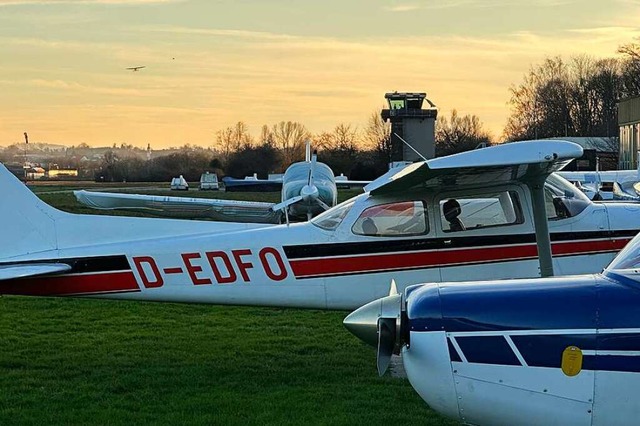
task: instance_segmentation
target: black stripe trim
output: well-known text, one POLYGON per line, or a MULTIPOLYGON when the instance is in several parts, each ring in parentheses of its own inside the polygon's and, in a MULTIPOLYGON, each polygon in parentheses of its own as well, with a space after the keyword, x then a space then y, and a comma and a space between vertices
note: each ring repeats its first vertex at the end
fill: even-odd
POLYGON ((116 271, 132 270, 125 255, 118 255, 116 256, 105 256, 93 257, 73 258, 53 259, 35 260, 16 262, 12 262, 0 263, 0 266, 10 266, 49 263, 64 263, 71 266, 72 270, 66 273, 90 273, 116 271))
MULTIPOLYGON (((531 256, 529 257, 523 257, 495 260, 497 259, 490 259, 483 261, 468 262, 428 265, 422 265, 410 267, 402 267, 386 269, 377 269, 357 271, 351 272, 329 273, 313 275, 302 275, 296 276, 296 279, 328 278, 342 276, 360 275, 384 272, 398 272, 422 269, 423 270, 438 268, 456 267, 463 266, 472 266, 481 265, 489 263, 502 263, 517 262, 537 259, 537 256, 531 256)), ((553 256, 556 258, 591 255, 618 252, 618 250, 584 252, 556 255, 553 256)))
MULTIPOLYGON (((340 256, 360 254, 390 253, 397 252, 458 248, 466 248, 499 245, 506 245, 535 243, 535 234, 520 234, 518 235, 477 236, 471 237, 456 237, 417 239, 373 241, 364 242, 334 243, 308 245, 288 246, 283 246, 286 256, 291 259, 340 256)), ((576 240, 630 238, 634 237, 640 230, 624 230, 620 231, 601 231, 552 233, 550 239, 554 242, 571 241, 576 240)))

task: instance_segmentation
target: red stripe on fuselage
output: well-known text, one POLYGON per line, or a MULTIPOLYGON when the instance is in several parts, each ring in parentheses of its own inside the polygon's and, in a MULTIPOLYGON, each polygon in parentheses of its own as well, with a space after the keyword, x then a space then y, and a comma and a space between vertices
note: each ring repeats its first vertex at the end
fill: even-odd
MULTIPOLYGON (((464 249, 444 249, 405 253, 400 252, 383 254, 291 260, 290 264, 295 276, 299 278, 355 274, 395 270, 416 269, 453 266, 467 264, 522 260, 537 258, 537 247, 534 243, 525 245, 484 247, 464 249)), ((630 239, 619 239, 615 240, 602 240, 557 242, 552 244, 553 256, 568 256, 612 252, 622 249, 630 239)))
POLYGON ((119 272, 100 273, 96 274, 66 275, 47 277, 47 276, 27 278, 5 281, 0 281, 0 294, 11 295, 46 296, 79 295, 140 291, 139 287, 135 279, 134 274, 130 271, 123 271, 119 272))

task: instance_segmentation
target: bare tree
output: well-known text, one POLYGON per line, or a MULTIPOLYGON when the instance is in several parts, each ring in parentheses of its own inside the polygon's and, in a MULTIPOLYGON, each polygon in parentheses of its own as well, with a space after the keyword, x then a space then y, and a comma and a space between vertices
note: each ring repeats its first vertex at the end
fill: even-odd
POLYGON ((619 47, 618 52, 623 55, 623 70, 622 74, 623 82, 623 97, 640 96, 640 38, 637 38, 638 42, 634 42, 623 45, 619 47))
POLYGON ((363 141, 366 148, 372 149, 375 153, 376 163, 383 168, 391 162, 391 123, 383 120, 379 112, 373 112, 370 116, 367 125, 364 129, 363 136, 363 141))
POLYGON ((474 149, 480 144, 488 144, 491 142, 489 133, 483 129, 483 126, 478 117, 474 115, 459 116, 455 108, 451 113, 450 120, 443 116, 438 116, 436 124, 436 156, 448 155, 460 152, 474 149))
POLYGON ((217 132, 216 137, 216 147, 221 153, 224 159, 228 159, 231 154, 239 150, 244 146, 251 146, 253 143, 253 139, 248 130, 247 126, 244 122, 240 121, 234 126, 228 127, 217 132))
POLYGON ((261 129, 259 144, 265 144, 271 146, 275 146, 275 142, 273 133, 269 127, 268 125, 264 124, 261 129))
POLYGON ((272 133, 275 146, 281 148, 282 158, 282 171, 293 162, 302 160, 304 157, 304 145, 306 140, 310 138, 310 134, 303 124, 296 122, 287 121, 283 121, 272 126, 272 133))
POLYGON ((341 151, 345 151, 354 152, 358 150, 359 140, 357 129, 353 128, 350 124, 341 123, 335 127, 332 133, 324 132, 314 138, 314 145, 324 150, 341 151))
POLYGON ((596 60, 585 55, 572 58, 568 64, 560 58, 547 59, 541 64, 531 69, 520 85, 511 87, 511 112, 504 130, 504 137, 508 140, 516 140, 546 138, 562 136, 611 136, 617 134, 617 103, 622 93, 624 84, 619 60, 613 59, 596 60))
POLYGON ((333 148, 334 142, 334 135, 329 132, 322 132, 312 136, 312 148, 322 151, 329 150, 333 148))

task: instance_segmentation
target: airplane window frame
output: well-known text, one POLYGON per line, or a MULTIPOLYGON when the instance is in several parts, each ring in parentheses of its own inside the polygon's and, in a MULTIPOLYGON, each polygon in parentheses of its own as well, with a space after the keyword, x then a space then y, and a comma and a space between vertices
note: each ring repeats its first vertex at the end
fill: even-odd
MULTIPOLYGON (((351 231, 354 235, 367 237, 386 238, 402 238, 428 235, 431 230, 429 222, 428 207, 428 203, 422 199, 412 199, 410 200, 399 200, 378 204, 365 208, 358 216, 351 227, 351 231), (414 210, 418 202, 422 207, 424 222, 424 231, 407 233, 386 233, 374 233, 376 234, 359 232, 356 228, 362 218, 363 222, 371 216, 366 216, 366 212, 375 209, 380 209, 381 207, 401 204, 412 203, 414 210)), ((402 224, 398 224, 394 226, 397 226, 403 225, 412 220, 414 218, 410 218, 402 224)), ((387 231, 392 228, 386 228, 387 231)), ((419 220, 416 224, 420 224, 419 220)))
POLYGON ((583 192, 573 185, 567 180, 556 174, 552 174, 547 179, 544 186, 545 208, 548 221, 558 221, 577 217, 592 203, 583 192), (555 217, 549 215, 555 213, 555 217))
POLYGON ((345 219, 353 207, 355 203, 355 199, 350 199, 330 209, 311 219, 310 223, 319 228, 324 230, 331 231, 335 231, 345 219), (335 222, 329 226, 323 224, 323 222, 328 220, 335 220, 335 222), (337 220, 332 218, 337 217, 337 220))
MULTIPOLYGON (((464 193, 455 193, 445 194, 437 197, 435 205, 438 207, 438 214, 440 221, 440 228, 444 234, 457 234, 463 232, 497 228, 521 225, 525 223, 525 211, 523 207, 521 194, 514 187, 497 191, 481 191, 472 194, 464 193), (505 219, 513 214, 514 220, 510 222, 483 225, 479 224, 469 228, 465 223, 464 229, 453 230, 450 226, 452 224, 445 219, 443 209, 444 203, 448 200, 453 199, 457 200, 474 199, 496 198, 505 193, 510 195, 510 199, 512 207, 512 212, 505 211, 501 201, 499 204, 502 208, 505 219)), ((460 219, 464 223, 464 217, 460 219)))

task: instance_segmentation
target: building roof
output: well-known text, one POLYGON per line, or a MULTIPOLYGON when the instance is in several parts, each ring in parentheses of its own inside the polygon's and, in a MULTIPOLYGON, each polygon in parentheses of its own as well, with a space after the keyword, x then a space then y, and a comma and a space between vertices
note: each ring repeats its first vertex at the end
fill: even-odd
POLYGON ((613 152, 617 153, 619 150, 619 137, 557 137, 548 139, 560 140, 564 140, 578 144, 585 150, 594 150, 598 152, 613 152))

